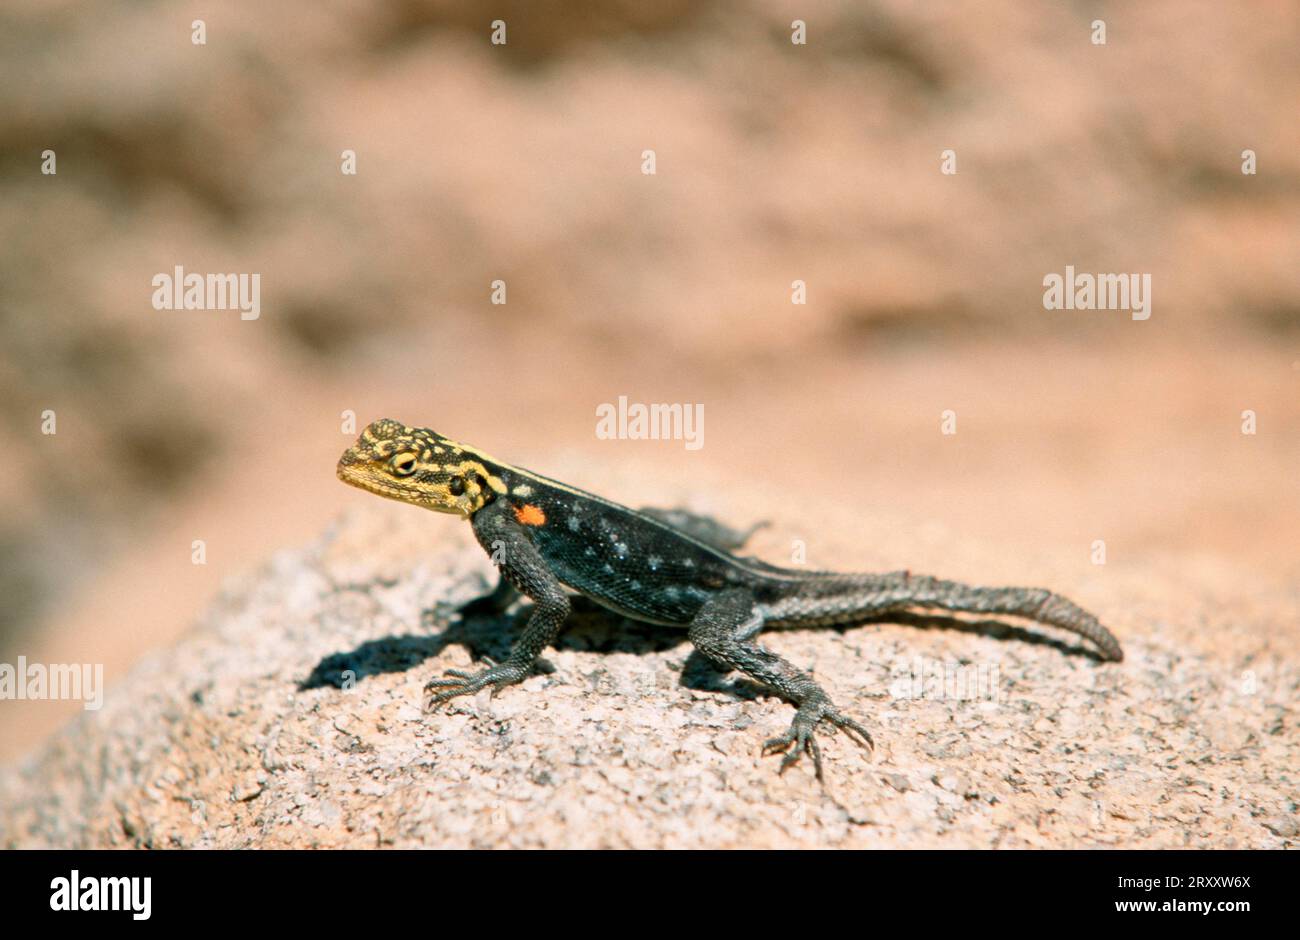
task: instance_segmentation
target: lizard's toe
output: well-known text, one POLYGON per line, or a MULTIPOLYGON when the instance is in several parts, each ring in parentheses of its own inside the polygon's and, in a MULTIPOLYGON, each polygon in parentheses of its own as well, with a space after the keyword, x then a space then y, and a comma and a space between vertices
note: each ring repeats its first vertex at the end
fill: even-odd
POLYGON ((785 734, 780 736, 771 738, 764 742, 762 749, 763 754, 780 753, 787 751, 795 740, 795 735, 793 729, 785 734))
POLYGON ((826 721, 825 731, 832 734, 836 728, 843 729, 848 737, 870 750, 874 746, 870 734, 859 723, 848 718, 826 701, 806 701, 798 710, 789 730, 783 735, 767 740, 763 746, 763 753, 784 753, 778 772, 781 773, 798 762, 805 753, 812 758, 817 779, 823 780, 821 754, 815 733, 821 722, 826 721))
POLYGON ((831 709, 823 717, 828 723, 828 731, 836 728, 843 729, 849 738, 864 747, 869 751, 874 750, 874 742, 869 732, 859 723, 847 717, 836 709, 831 709))
POLYGON ((488 668, 475 672, 457 669, 446 670, 445 676, 429 680, 424 688, 430 695, 426 702, 426 710, 432 711, 445 702, 459 696, 473 694, 491 685, 494 697, 502 688, 521 681, 527 674, 527 670, 510 663, 498 664, 487 658, 488 668))
POLYGON ((770 739, 763 746, 764 753, 784 753, 777 773, 783 774, 788 768, 797 764, 805 753, 812 757, 817 778, 822 780, 822 769, 820 748, 816 740, 813 727, 797 716, 789 731, 784 735, 770 739))

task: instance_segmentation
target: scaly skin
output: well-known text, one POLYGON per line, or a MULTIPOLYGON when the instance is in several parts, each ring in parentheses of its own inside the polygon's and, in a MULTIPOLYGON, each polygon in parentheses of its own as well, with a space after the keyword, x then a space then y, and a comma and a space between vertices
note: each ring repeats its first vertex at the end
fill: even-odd
POLYGON ((843 574, 785 569, 730 553, 749 536, 680 510, 635 510, 509 464, 431 431, 384 419, 372 423, 339 461, 338 476, 346 483, 395 500, 468 518, 477 539, 500 569, 501 582, 492 594, 473 603, 480 610, 504 610, 520 592, 535 603, 532 615, 506 660, 476 672, 454 670, 428 684, 431 707, 490 686, 495 692, 528 676, 542 650, 553 642, 571 611, 568 588, 637 621, 685 627, 695 648, 720 667, 737 670, 770 687, 798 707, 789 732, 766 742, 765 751, 784 752, 782 771, 806 753, 812 757, 818 778, 823 774, 815 731, 823 722, 871 748, 871 737, 861 725, 841 713, 812 677, 754 640, 764 627, 849 625, 877 615, 916 607, 1021 616, 1077 633, 1095 643, 1103 659, 1119 662, 1123 655, 1118 640, 1091 615, 1058 594, 1039 588, 983 588, 902 572, 883 574, 843 574))

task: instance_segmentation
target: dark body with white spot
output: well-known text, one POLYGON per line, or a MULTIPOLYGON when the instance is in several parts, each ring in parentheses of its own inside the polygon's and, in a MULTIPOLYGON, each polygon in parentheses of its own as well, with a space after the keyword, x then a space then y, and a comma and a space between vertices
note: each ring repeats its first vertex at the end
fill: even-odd
POLYGON ((506 496, 512 507, 536 506, 545 517, 545 524, 525 527, 543 559, 562 583, 607 607, 632 618, 660 624, 688 626, 705 602, 720 588, 745 582, 744 574, 730 555, 656 518, 566 486, 562 488, 534 475, 527 484, 529 497, 506 496))

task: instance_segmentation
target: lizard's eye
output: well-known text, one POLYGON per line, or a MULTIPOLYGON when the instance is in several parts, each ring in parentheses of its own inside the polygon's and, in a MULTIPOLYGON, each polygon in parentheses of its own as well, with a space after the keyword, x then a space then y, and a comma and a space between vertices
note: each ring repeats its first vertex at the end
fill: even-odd
POLYGON ((464 480, 458 477, 451 479, 448 485, 449 492, 454 496, 459 496, 464 494, 466 488, 464 480))
POLYGON ((395 455, 391 461, 391 466, 394 472, 400 476, 408 476, 414 473, 417 461, 415 455, 410 453, 395 455))

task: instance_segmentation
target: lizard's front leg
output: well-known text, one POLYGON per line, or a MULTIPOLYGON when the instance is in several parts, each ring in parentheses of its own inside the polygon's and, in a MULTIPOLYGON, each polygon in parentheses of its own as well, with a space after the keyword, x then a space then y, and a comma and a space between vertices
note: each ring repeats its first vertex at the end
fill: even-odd
POLYGON ((726 669, 735 669, 771 687, 798 707, 789 732, 764 743, 764 752, 784 752, 781 771, 796 763, 804 752, 812 757, 817 778, 822 779, 820 750, 814 734, 821 721, 843 730, 870 750, 873 741, 864 727, 841 713, 812 676, 752 639, 763 627, 763 614, 748 591, 737 588, 720 593, 705 603, 691 623, 689 635, 694 646, 710 660, 726 669))
POLYGON ((523 529, 511 516, 504 503, 492 503, 475 513, 471 521, 476 538, 497 564, 503 579, 536 604, 526 626, 505 660, 477 672, 447 670, 446 677, 432 680, 425 687, 430 694, 426 707, 434 709, 451 698, 474 693, 491 685, 495 692, 528 676, 541 651, 553 641, 570 613, 570 602, 567 594, 523 529))

